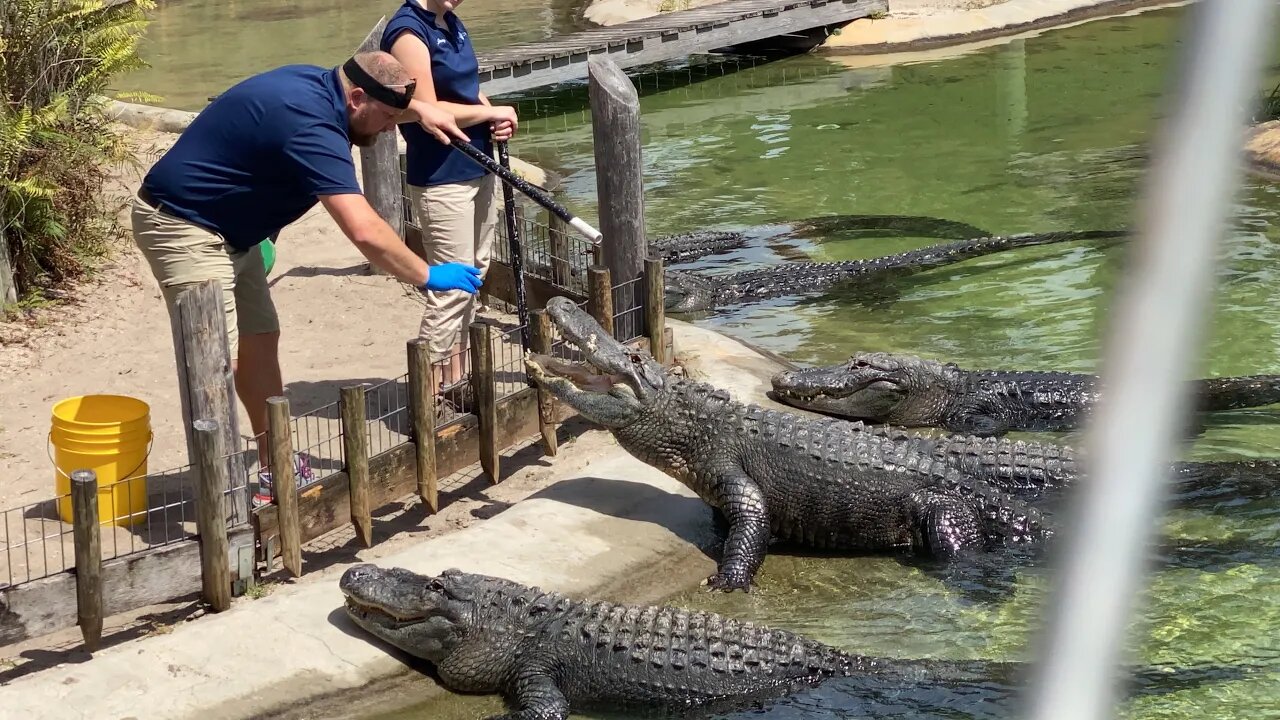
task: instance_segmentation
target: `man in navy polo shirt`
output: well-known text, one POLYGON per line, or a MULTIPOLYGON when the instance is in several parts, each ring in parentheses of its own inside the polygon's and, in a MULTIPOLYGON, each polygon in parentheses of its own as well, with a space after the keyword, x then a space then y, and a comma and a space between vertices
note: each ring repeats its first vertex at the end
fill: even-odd
MULTIPOLYGON (((186 286, 213 278, 221 282, 235 384, 256 436, 267 431, 267 398, 284 393, 278 357, 279 323, 268 288, 263 260, 255 246, 321 203, 351 241, 369 261, 400 280, 425 290, 474 294, 481 282, 478 268, 460 263, 426 264, 368 204, 357 181, 350 145, 367 146, 402 122, 416 123, 440 143, 467 138, 448 111, 412 96, 415 85, 402 65, 387 52, 360 53, 338 69, 303 65, 284 66, 246 79, 217 97, 191 124, 145 177, 132 205, 133 236, 159 283, 173 322, 175 298, 186 286)), ((263 444, 259 446, 259 461, 265 470, 268 457, 263 444)))

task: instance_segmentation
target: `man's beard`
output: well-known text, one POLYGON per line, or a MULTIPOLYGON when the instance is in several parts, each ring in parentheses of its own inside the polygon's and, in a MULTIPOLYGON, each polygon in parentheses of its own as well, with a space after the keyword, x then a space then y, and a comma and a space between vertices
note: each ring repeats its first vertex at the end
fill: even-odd
POLYGON ((366 134, 350 131, 349 135, 353 144, 359 147, 372 147, 376 142, 377 138, 377 134, 366 134))

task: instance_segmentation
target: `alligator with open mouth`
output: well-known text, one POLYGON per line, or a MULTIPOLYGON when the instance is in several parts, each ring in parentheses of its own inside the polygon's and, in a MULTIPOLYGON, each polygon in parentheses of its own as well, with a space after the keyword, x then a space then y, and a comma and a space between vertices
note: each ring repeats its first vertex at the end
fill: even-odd
MULTIPOLYGON (((771 380, 774 398, 796 407, 836 417, 908 427, 932 427, 983 436, 1000 435, 1010 431, 1063 431, 1081 428, 1102 393, 1095 375, 1061 372, 989 370, 967 370, 954 365, 911 355, 861 351, 840 364, 778 372, 771 380)), ((1197 410, 1204 412, 1232 410, 1280 403, 1280 374, 1196 379, 1193 386, 1197 410)))
POLYGON ((948 441, 825 418, 807 418, 732 401, 727 393, 710 385, 673 376, 646 353, 630 349, 606 333, 589 314, 566 297, 556 297, 547 304, 546 312, 564 339, 582 351, 584 362, 576 363, 544 355, 529 355, 525 365, 534 381, 589 420, 608 428, 621 446, 638 459, 683 482, 728 520, 729 528, 718 570, 706 583, 715 590, 748 589, 773 537, 812 548, 912 554, 946 561, 1003 546, 1038 542, 1052 535, 1039 512, 982 476, 1027 475, 1059 459, 1028 444, 975 443, 963 437, 948 441), (959 469, 960 460, 971 463, 976 472, 959 469))
POLYGON ((767 267, 714 276, 690 271, 668 270, 665 274, 665 308, 667 312, 684 313, 707 311, 727 305, 751 302, 803 292, 807 293, 855 283, 881 282, 888 279, 909 276, 926 270, 1008 250, 1078 240, 1113 239, 1127 236, 1128 230, 1086 230, 1020 234, 972 238, 881 257, 828 263, 790 262, 767 267))

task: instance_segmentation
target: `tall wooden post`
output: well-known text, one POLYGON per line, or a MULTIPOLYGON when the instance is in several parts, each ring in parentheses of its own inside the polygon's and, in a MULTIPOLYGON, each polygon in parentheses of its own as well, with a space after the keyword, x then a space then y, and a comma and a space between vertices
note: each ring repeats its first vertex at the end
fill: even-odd
POLYGON ((434 514, 438 511, 438 483, 435 452, 436 448, 435 421, 435 394, 433 389, 430 352, 425 339, 416 338, 407 342, 410 416, 412 431, 412 440, 415 446, 418 495, 434 514))
POLYGON ((492 483, 499 482, 499 455, 496 437, 497 414, 496 409, 496 392, 491 333, 490 325, 474 321, 469 327, 470 349, 472 368, 470 381, 476 400, 476 412, 479 423, 479 457, 482 468, 489 476, 492 483))
POLYGON ((101 566, 101 550, 98 503, 98 485, 96 475, 92 470, 76 470, 71 473, 71 495, 73 518, 73 533, 77 598, 77 616, 86 650, 92 653, 99 646, 103 623, 103 600, 101 566))
POLYGON ((293 460, 293 447, 288 398, 277 396, 268 399, 268 429, 269 453, 275 502, 277 506, 283 566, 295 577, 302 576, 301 536, 296 475, 293 460))
POLYGON ((610 336, 614 337, 613 306, 611 273, 607 268, 593 266, 588 268, 588 311, 592 316, 610 336))
POLYGON ((364 385, 354 385, 340 388, 340 407, 346 464, 349 481, 350 503, 350 516, 358 537, 366 548, 373 545, 371 513, 369 494, 369 460, 367 436, 366 403, 366 390, 364 385))
POLYGON ((614 61, 605 56, 595 56, 588 60, 589 92, 592 117, 600 228, 603 238, 603 263, 611 272, 614 283, 621 284, 639 277, 643 271, 643 259, 648 255, 644 216, 643 171, 641 154, 639 101, 635 86, 614 61))
MULTIPOLYGON (((10 262, 8 244, 3 232, 0 232, 0 306, 17 302, 16 286, 12 266, 10 262)), ((0 217, 0 228, 6 227, 3 217, 0 217)), ((4 208, 0 208, 1 213, 4 208)))
MULTIPOLYGON (((537 389, 539 425, 544 451, 549 456, 555 456, 558 450, 555 417, 556 406, 554 396, 538 385, 537 389)), ((550 355, 552 347, 552 325, 544 307, 533 311, 531 317, 532 351, 539 354, 550 355)))
POLYGON ((197 419, 214 421, 222 435, 221 446, 227 450, 218 457, 225 457, 223 471, 220 475, 227 483, 223 490, 229 492, 231 517, 235 525, 249 522, 248 490, 235 484, 248 478, 244 466, 234 376, 231 368, 221 284, 213 279, 195 284, 179 293, 176 299, 176 338, 177 362, 184 423, 187 436, 189 456, 193 464, 196 459, 193 422, 197 419))
POLYGON ((665 365, 667 361, 665 350, 665 287, 662 257, 651 254, 645 261, 645 283, 644 308, 645 331, 650 343, 650 353, 656 362, 665 365))
POLYGON ((192 423, 196 451, 193 463, 196 469, 197 511, 197 530, 200 549, 203 597, 216 612, 227 610, 231 602, 231 587, 225 492, 227 486, 226 465, 220 460, 225 454, 225 440, 217 422, 209 419, 199 419, 192 423))
MULTIPOLYGON (((400 175, 399 153, 396 138, 396 130, 379 134, 373 146, 360 148, 360 156, 364 195, 377 213, 403 238, 403 216, 402 185, 400 175)), ((356 50, 357 53, 378 50, 381 36, 387 19, 383 15, 356 50)), ((370 265, 375 272, 382 272, 376 266, 370 265)))
POLYGON ((566 288, 572 288, 571 282, 570 245, 568 238, 568 227, 566 223, 553 213, 547 210, 547 217, 549 248, 551 259, 551 274, 553 283, 566 288))

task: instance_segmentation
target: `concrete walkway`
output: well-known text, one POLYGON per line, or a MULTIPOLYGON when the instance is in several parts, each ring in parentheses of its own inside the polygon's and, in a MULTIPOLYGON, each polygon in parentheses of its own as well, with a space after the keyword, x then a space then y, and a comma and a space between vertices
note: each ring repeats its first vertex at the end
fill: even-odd
MULTIPOLYGON (((346 619, 336 581, 349 564, 337 564, 320 571, 319 577, 179 626, 174 631, 104 649, 85 662, 60 666, 17 679, 0 689, 0 718, 27 719, 239 720, 297 705, 340 691, 346 704, 353 690, 399 677, 432 689, 433 681, 408 668, 398 654, 372 640, 346 619)), ((645 602, 680 593, 714 571, 714 560, 702 549, 715 547, 711 510, 685 487, 620 450, 608 433, 593 429, 551 460, 556 479, 551 485, 488 520, 379 558, 377 564, 434 573, 448 567, 499 575, 576 595, 645 602)), ((745 402, 769 402, 760 395, 780 363, 716 333, 671 320, 677 348, 697 348, 696 352, 676 355, 691 377, 711 380, 745 402)))
POLYGON ((822 45, 820 52, 836 54, 845 53, 868 54, 892 53, 962 44, 1035 30, 1062 26, 1100 17, 1186 4, 1187 0, 1013 0, 975 9, 936 9, 931 2, 897 2, 891 0, 888 17, 852 22, 822 45))

